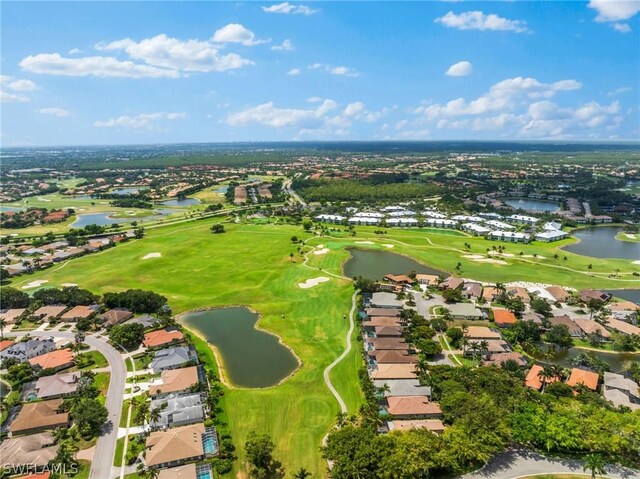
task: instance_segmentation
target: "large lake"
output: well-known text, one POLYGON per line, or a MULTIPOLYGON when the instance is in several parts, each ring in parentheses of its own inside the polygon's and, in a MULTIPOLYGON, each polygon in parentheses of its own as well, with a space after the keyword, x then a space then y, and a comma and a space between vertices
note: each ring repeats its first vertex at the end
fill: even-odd
POLYGON ((121 223, 134 221, 136 218, 115 218, 109 217, 114 214, 114 212, 107 212, 103 213, 96 213, 82 214, 78 215, 76 220, 70 225, 73 228, 83 228, 91 224, 94 224, 100 226, 104 226, 111 225, 115 223, 121 223))
POLYGON ((184 198, 182 199, 178 199, 163 201, 162 204, 166 206, 175 207, 186 207, 198 204, 200 203, 200 200, 196 198, 184 198))
POLYGON ((516 209, 521 209, 530 212, 538 213, 559 211, 561 208, 560 204, 552 201, 539 200, 526 198, 499 198, 502 202, 516 209))
POLYGON ((289 349, 279 342, 278 337, 255 327, 258 318, 257 314, 244 307, 230 307, 226 308, 189 313, 184 316, 184 322, 186 326, 201 333, 210 344, 214 345, 221 356, 224 367, 225 376, 234 386, 254 388, 274 386, 294 371, 298 364, 297 359, 289 349))
POLYGON ((350 248, 348 252, 352 255, 343 266, 344 275, 350 278, 361 276, 371 280, 380 280, 387 274, 407 274, 413 271, 417 273, 438 275, 443 274, 448 276, 448 274, 425 265, 405 256, 385 251, 359 249, 357 248, 350 248))
POLYGON ((615 237, 622 228, 611 226, 606 226, 602 227, 596 227, 579 229, 572 232, 572 235, 576 237, 580 242, 566 246, 562 249, 581 255, 602 258, 613 258, 635 260, 640 260, 640 243, 631 242, 616 240, 615 237))

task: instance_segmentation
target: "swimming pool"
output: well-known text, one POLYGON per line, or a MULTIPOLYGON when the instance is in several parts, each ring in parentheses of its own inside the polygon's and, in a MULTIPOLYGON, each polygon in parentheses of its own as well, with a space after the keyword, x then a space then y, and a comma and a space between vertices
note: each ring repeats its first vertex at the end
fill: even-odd
POLYGON ((216 431, 214 427, 207 427, 202 437, 203 449, 206 455, 214 455, 218 453, 219 448, 217 435, 216 431))
POLYGON ((204 463, 206 464, 197 464, 196 467, 196 475, 197 479, 213 479, 213 476, 210 464, 204 463))

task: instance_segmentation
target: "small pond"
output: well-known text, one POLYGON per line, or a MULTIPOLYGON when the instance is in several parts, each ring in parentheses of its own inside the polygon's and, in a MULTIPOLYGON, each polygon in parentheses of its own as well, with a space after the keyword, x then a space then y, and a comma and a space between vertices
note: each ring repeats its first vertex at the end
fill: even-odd
POLYGON ((372 280, 380 280, 387 274, 407 274, 413 271, 417 273, 438 275, 442 274, 448 277, 448 274, 425 265, 405 256, 385 251, 358 249, 359 248, 348 248, 352 258, 347 260, 343 267, 343 271, 344 275, 350 278, 360 276, 372 280))
POLYGON ((137 194, 140 190, 140 188, 136 187, 127 187, 123 188, 120 188, 111 190, 110 192, 111 194, 124 195, 137 194))
POLYGON ((225 376, 233 385, 241 387, 258 388, 276 385, 294 371, 298 365, 297 359, 289 349, 279 342, 278 337, 265 331, 259 330, 255 326, 259 316, 245 307, 231 307, 190 313, 184 315, 184 323, 187 327, 197 331, 211 344, 215 347, 223 360, 225 376))
POLYGON ((185 198, 183 199, 179 199, 169 200, 161 202, 163 205, 173 207, 186 207, 198 204, 200 204, 200 200, 196 198, 185 198))
POLYGON ((640 361, 640 354, 628 353, 617 353, 602 351, 593 351, 573 347, 565 350, 558 350, 552 358, 547 360, 565 368, 569 368, 573 367, 570 362, 570 359, 582 353, 592 355, 598 359, 603 361, 609 364, 612 372, 620 373, 626 371, 631 363, 634 361, 640 361))
POLYGON ((610 226, 576 229, 572 233, 580 242, 562 247, 567 251, 577 254, 600 258, 613 258, 635 260, 640 260, 640 243, 629 242, 616 240, 615 237, 621 229, 620 227, 610 226))
POLYGON ((112 212, 105 212, 103 213, 91 213, 78 215, 76 220, 70 225, 73 228, 83 228, 91 224, 94 224, 100 226, 107 226, 116 223, 121 223, 134 221, 136 218, 113 218, 110 216, 116 213, 112 212))
POLYGON ((555 212, 560 210, 561 206, 559 203, 551 201, 541 200, 526 198, 499 198, 502 202, 516 209, 520 209, 534 213, 555 212))
POLYGON ((10 206, 2 204, 0 204, 0 212, 9 211, 14 212, 23 211, 27 208, 26 207, 22 207, 10 206))

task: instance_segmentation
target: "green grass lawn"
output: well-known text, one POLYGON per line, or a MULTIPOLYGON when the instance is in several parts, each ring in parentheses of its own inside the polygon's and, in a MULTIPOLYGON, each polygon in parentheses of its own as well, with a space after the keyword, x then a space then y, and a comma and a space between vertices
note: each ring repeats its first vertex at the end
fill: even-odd
MULTIPOLYGON (((209 231, 211 219, 148 230, 145 240, 126 243, 102 253, 73 260, 72 267, 57 266, 14 281, 16 286, 39 279, 49 279, 48 287, 71 281, 99 293, 130 288, 150 289, 166 296, 174 313, 215 306, 247 305, 261 314, 259 326, 280 336, 302 361, 301 369, 279 386, 263 389, 228 389, 223 400, 226 418, 240 458, 233 475, 242 470, 243 443, 251 430, 270 434, 277 445, 276 455, 289 471, 305 467, 316 477, 325 476, 326 464, 318 451, 322 438, 332 426, 339 406, 323 382, 322 372, 343 350, 348 323, 342 317, 349 312, 352 287, 348 281, 335 278, 311 289, 299 289, 296 283, 330 273, 341 274, 341 264, 350 256, 345 248, 363 240, 376 242, 371 247, 408 255, 440 269, 452 271, 458 262, 462 263, 462 275, 484 281, 508 281, 523 280, 552 283, 581 288, 640 287, 640 280, 630 275, 634 268, 629 261, 588 258, 560 251, 567 261, 552 259, 559 245, 568 243, 521 245, 492 242, 479 238, 437 233, 427 230, 389 230, 385 237, 377 237, 371 228, 357 228, 358 237, 312 238, 307 245, 324 244, 331 251, 325 255, 310 255, 308 266, 322 268, 322 272, 305 267, 299 254, 291 261, 288 254, 297 250, 289 240, 294 234, 303 239, 310 237, 300 226, 231 224, 225 222, 226 234, 212 235, 209 231), (504 258, 505 265, 474 262, 463 255, 484 253, 486 249, 499 244, 517 256, 504 258), (519 258, 519 250, 526 255, 539 254, 547 259, 519 258), (158 251, 162 257, 142 261, 142 256, 158 251), (606 277, 617 268, 621 270, 618 278, 606 277), (471 251, 465 250, 464 242, 471 243, 471 251), (394 244, 394 249, 384 248, 381 244, 394 244)), ((355 412, 362 401, 357 374, 361 361, 359 341, 354 334, 354 347, 349 356, 332 371, 331 379, 349 407, 349 412, 355 412)), ((207 349, 201 341, 199 349, 207 349)))
POLYGON ((94 350, 85 352, 78 355, 84 357, 87 365, 77 368, 80 370, 93 369, 97 369, 107 367, 108 363, 106 359, 102 353, 94 350))
POLYGON ((110 380, 110 372, 101 372, 96 374, 94 381, 94 384, 103 396, 106 396, 110 380))
POLYGON ((91 462, 86 460, 78 460, 78 471, 75 475, 71 476, 68 476, 74 479, 88 479, 91 467, 91 462))

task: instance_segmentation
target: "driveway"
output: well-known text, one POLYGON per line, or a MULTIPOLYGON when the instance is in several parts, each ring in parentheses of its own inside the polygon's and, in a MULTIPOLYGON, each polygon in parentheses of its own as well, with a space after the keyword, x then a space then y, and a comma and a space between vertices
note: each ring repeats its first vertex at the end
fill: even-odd
MULTIPOLYGON (((578 460, 549 458, 532 451, 521 449, 508 451, 498 455, 484 467, 479 470, 460 477, 460 479, 513 479, 518 477, 536 474, 571 473, 591 474, 583 471, 583 462, 578 460)), ((618 479, 640 479, 640 472, 617 466, 606 466, 606 477, 618 479)))
MULTIPOLYGON (((108 410, 108 417, 102 433, 97 442, 89 479, 107 479, 113 477, 112 468, 120 420, 127 371, 122 357, 118 351, 105 342, 87 334, 84 342, 92 348, 101 352, 107 360, 111 371, 111 375, 105 405, 108 410)), ((34 337, 47 337, 52 336, 56 338, 73 340, 75 334, 71 332, 49 331, 32 331, 28 333, 34 337)))

